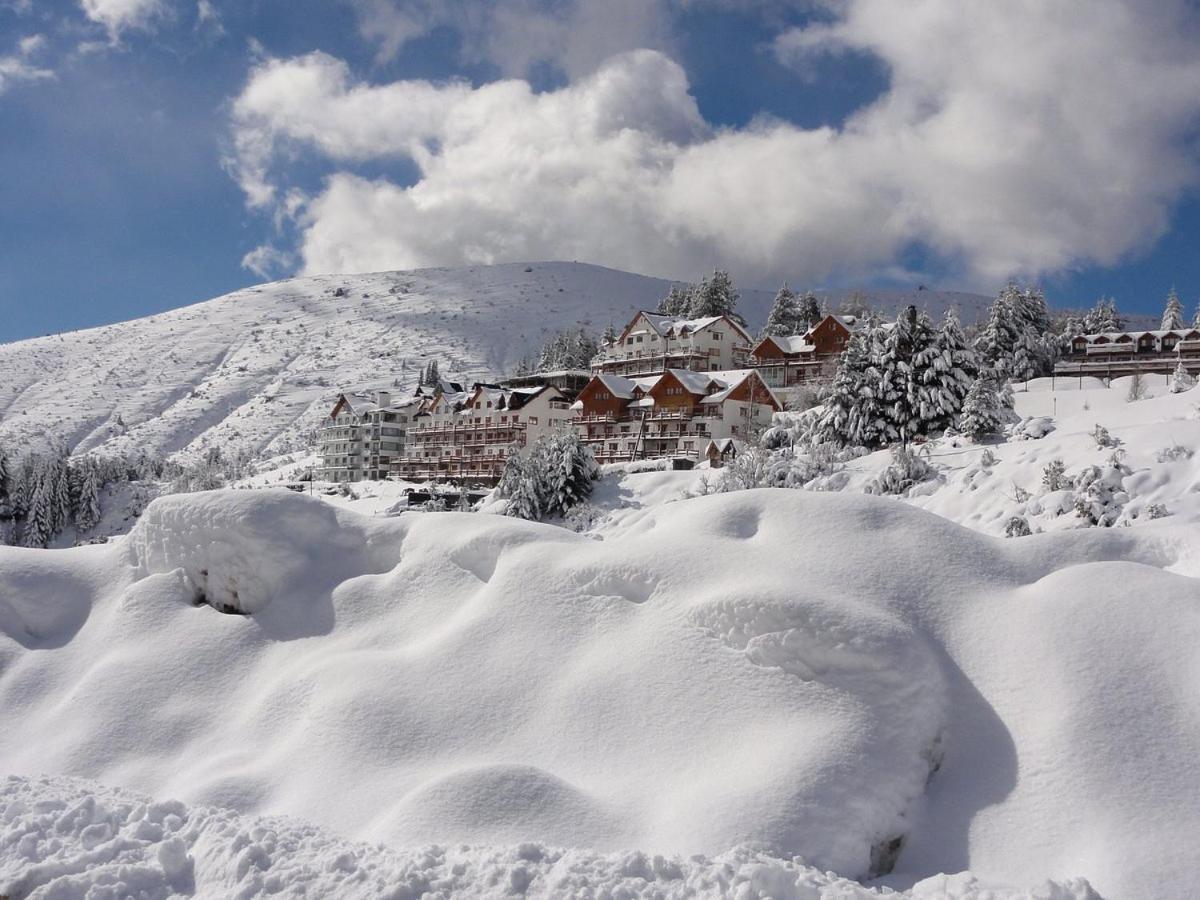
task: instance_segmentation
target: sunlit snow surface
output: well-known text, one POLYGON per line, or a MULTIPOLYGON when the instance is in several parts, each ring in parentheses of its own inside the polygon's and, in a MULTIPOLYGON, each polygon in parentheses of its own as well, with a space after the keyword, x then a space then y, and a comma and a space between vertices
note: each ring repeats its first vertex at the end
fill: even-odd
MULTIPOLYGON (((676 501, 680 473, 645 473, 650 491, 628 490, 620 525, 587 534, 476 513, 434 513, 370 518, 288 491, 228 491, 158 499, 128 537, 107 545, 49 552, 0 547, 0 771, 83 777, 183 803, 316 821, 344 840, 386 841, 391 847, 544 845, 594 850, 602 870, 620 853, 717 858, 745 845, 854 878, 870 874, 873 850, 903 838, 891 886, 967 869, 989 881, 1021 885, 1085 876, 1105 898, 1192 896, 1200 887, 1191 861, 1200 719, 1193 678, 1200 665, 1200 583, 1186 576, 1195 527, 1093 529, 1007 540, 990 538, 903 503, 849 493, 758 491, 676 501)), ((6 873, 21 864, 10 841, 0 845, 6 873)))

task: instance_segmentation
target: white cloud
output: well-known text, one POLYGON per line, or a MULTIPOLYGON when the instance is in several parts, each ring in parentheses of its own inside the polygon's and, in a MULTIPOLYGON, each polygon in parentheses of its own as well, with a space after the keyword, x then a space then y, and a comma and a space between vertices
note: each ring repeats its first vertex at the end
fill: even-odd
POLYGON ((1133 0, 1021 0, 1000 4, 985 0, 844 0, 830 23, 782 35, 775 49, 786 60, 849 49, 881 59, 892 79, 884 95, 836 129, 807 129, 765 120, 745 129, 714 131, 703 123, 681 67, 659 52, 623 53, 559 90, 536 93, 521 79, 472 86, 409 81, 375 86, 356 81, 342 62, 320 54, 261 64, 234 105, 234 154, 230 164, 251 205, 277 209, 287 192, 286 159, 298 152, 316 152, 336 167, 318 195, 290 209, 302 228, 301 254, 305 271, 346 271, 526 258, 584 259, 649 272, 685 277, 718 263, 757 277, 791 274, 811 279, 889 271, 914 241, 929 246, 967 278, 990 283, 1012 274, 1031 275, 1091 263, 1109 264, 1153 241, 1166 227, 1173 202, 1198 179, 1187 141, 1200 117, 1200 42, 1185 3, 1161 2, 1151 14, 1133 0), (354 163, 389 158, 412 160, 420 175, 409 187, 354 174, 354 163))
POLYGON ((0 94, 4 93, 14 82, 44 80, 53 78, 55 73, 49 69, 43 68, 33 63, 30 58, 38 53, 45 46, 45 38, 40 33, 22 38, 17 44, 17 53, 0 57, 0 94))
POLYGON ((241 266, 262 278, 267 279, 279 276, 295 265, 295 259, 291 254, 270 245, 261 245, 244 255, 241 266))
POLYGON ((407 43, 424 36, 439 26, 454 28, 462 38, 464 55, 468 60, 494 62, 506 76, 524 76, 538 63, 548 63, 572 77, 586 75, 611 56, 631 49, 664 48, 671 44, 670 0, 490 0, 484 4, 474 0, 345 0, 354 8, 362 36, 377 46, 379 60, 392 60, 407 43))
POLYGON ((168 9, 164 0, 80 0, 80 6, 88 19, 105 27, 109 34, 110 41, 116 43, 122 31, 130 29, 148 30, 152 27, 154 20, 167 14, 168 9))

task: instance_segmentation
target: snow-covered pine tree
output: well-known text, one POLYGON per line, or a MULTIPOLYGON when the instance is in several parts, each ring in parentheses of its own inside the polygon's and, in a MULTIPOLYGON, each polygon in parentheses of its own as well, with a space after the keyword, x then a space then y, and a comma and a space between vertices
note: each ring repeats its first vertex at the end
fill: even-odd
POLYGON ((999 432, 1001 428, 1011 413, 1012 401, 1011 391, 1002 375, 992 370, 982 370, 972 384, 964 401, 958 427, 960 431, 974 438, 978 438, 999 432))
POLYGON ((430 361, 428 368, 428 385, 433 388, 440 388, 440 374, 437 359, 430 361))
POLYGON ((957 316, 953 310, 948 310, 932 342, 915 356, 913 366, 916 401, 915 406, 925 435, 943 431, 956 423, 973 379, 978 374, 974 354, 967 344, 957 316))
POLYGON ((31 481, 31 490, 22 528, 21 539, 21 546, 35 548, 45 548, 55 533, 52 526, 54 481, 49 465, 45 460, 38 460, 34 465, 31 481))
POLYGON ((796 300, 796 324, 794 333, 803 334, 816 325, 822 318, 820 302, 814 293, 810 290, 796 300))
POLYGON ((1024 380, 1044 374, 1050 370, 1057 352, 1058 340, 1050 334, 1050 320, 1043 294, 1039 289, 1022 289, 1010 281, 1001 291, 989 309, 988 319, 976 339, 975 349, 982 363, 1011 379, 1024 380))
POLYGON ((497 496, 507 500, 506 515, 533 521, 540 520, 542 513, 542 503, 541 486, 536 473, 535 447, 523 450, 513 446, 510 450, 496 488, 497 496))
POLYGON ((542 481, 541 495, 543 515, 564 515, 571 509, 586 500, 590 494, 599 470, 591 451, 574 431, 550 435, 540 440, 534 458, 540 463, 541 471, 538 476, 542 481))
POLYGON ((1193 318, 1192 324, 1192 328, 1200 329, 1200 304, 1198 304, 1196 311, 1193 318))
POLYGON ((0 447, 0 504, 6 503, 8 499, 10 491, 10 463, 7 453, 3 447, 0 447))
POLYGON ((926 424, 921 413, 922 399, 921 385, 927 374, 917 369, 918 360, 925 365, 930 364, 935 335, 928 318, 911 304, 901 312, 892 328, 887 331, 882 343, 882 351, 877 362, 885 418, 889 426, 888 431, 905 444, 916 436, 926 433, 926 424))
POLYGON ((51 524, 52 534, 58 534, 72 519, 73 507, 68 454, 65 446, 56 449, 50 458, 49 465, 52 481, 51 524))
POLYGON ((831 443, 839 446, 862 445, 858 435, 852 431, 851 421, 855 416, 855 409, 859 401, 859 391, 869 364, 868 332, 864 329, 853 332, 846 348, 838 360, 837 370, 819 418, 814 428, 814 435, 818 443, 831 443))
POLYGON ((1196 378, 1189 374, 1181 360, 1177 365, 1171 377, 1169 388, 1169 393, 1181 393, 1192 389, 1196 384, 1196 378))
POLYGON ((75 525, 80 532, 89 531, 99 523, 101 516, 101 509, 99 496, 100 486, 100 474, 99 467, 91 457, 83 457, 79 462, 79 475, 78 492, 75 517, 75 525))
POLYGON ((777 293, 760 337, 782 337, 795 334, 798 318, 797 297, 784 282, 777 293))
POLYGON ((723 270, 714 270, 711 276, 705 276, 693 291, 688 316, 693 319, 725 315, 744 326, 744 320, 736 311, 739 295, 729 274, 723 270))
POLYGON ((1086 333, 1095 334, 1123 331, 1124 323, 1117 310, 1115 298, 1108 298, 1100 297, 1094 307, 1086 315, 1084 321, 1086 333))
POLYGON ((1160 326, 1161 330, 1177 330, 1185 328, 1184 311, 1175 288, 1171 287, 1161 321, 1160 326))
POLYGON ((619 335, 614 325, 611 321, 606 327, 602 335, 602 344, 607 347, 615 344, 619 335))
POLYGON ((591 361, 599 351, 598 342, 581 327, 574 336, 573 351, 570 368, 581 370, 590 370, 591 361))
POLYGON ((672 285, 668 293, 660 302, 657 309, 658 314, 683 317, 688 316, 692 303, 692 293, 694 288, 690 286, 672 285))

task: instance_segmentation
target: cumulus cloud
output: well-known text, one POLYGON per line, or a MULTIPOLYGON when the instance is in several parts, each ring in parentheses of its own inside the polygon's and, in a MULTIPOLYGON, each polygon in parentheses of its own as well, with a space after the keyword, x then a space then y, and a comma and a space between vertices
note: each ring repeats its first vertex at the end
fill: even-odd
POLYGON ((1020 0, 999 4, 986 0, 844 0, 824 23, 781 34, 774 47, 781 60, 800 64, 815 54, 850 51, 878 58, 891 74, 887 91, 837 128, 806 129, 766 118, 740 130, 713 130, 702 120, 682 69, 663 53, 644 50, 620 54, 560 89, 537 93, 524 80, 510 79, 480 86, 407 81, 375 85, 356 80, 343 62, 321 54, 261 63, 234 104, 231 167, 252 206, 288 212, 300 227, 304 271, 347 271, 527 258, 585 259, 648 272, 687 277, 717 262, 758 277, 786 274, 814 279, 889 271, 915 243, 928 248, 963 278, 990 283, 1013 274, 1032 275, 1092 263, 1109 264, 1153 241, 1166 228, 1173 204, 1198 177, 1189 143, 1200 120, 1200 44, 1195 17, 1183 1, 1165 0, 1149 12, 1134 0, 1020 0), (333 170, 318 193, 297 203, 286 161, 300 152, 323 156, 333 170), (418 175, 410 185, 360 175, 354 165, 380 159, 410 160, 418 175))
POLYGON ((167 7, 164 0, 80 0, 80 5, 86 17, 93 22, 102 25, 108 31, 110 40, 115 44, 123 31, 131 29, 147 30, 152 27, 154 20, 167 14, 167 7))

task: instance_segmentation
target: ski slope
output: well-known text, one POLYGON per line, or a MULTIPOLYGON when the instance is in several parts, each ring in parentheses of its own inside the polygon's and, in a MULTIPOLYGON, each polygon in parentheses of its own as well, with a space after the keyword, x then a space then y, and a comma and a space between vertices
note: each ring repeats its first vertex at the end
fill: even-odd
MULTIPOLYGON (((598 333, 611 322, 620 328, 635 310, 655 307, 671 283, 588 264, 551 262, 291 279, 244 289, 216 299, 135 321, 0 345, 0 444, 14 449, 58 438, 79 451, 95 449, 189 455, 215 445, 227 453, 241 448, 258 457, 305 448, 340 391, 381 389, 410 393, 426 360, 437 359, 442 375, 468 381, 501 376, 557 330, 584 326, 598 333)), ((885 309, 914 300, 938 315, 948 304, 959 307, 968 321, 978 316, 988 300, 972 294, 925 292, 864 294, 885 309)), ((774 293, 743 289, 740 308, 755 330, 764 322, 774 293)))

